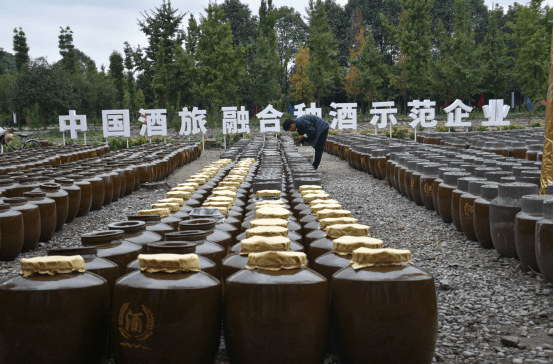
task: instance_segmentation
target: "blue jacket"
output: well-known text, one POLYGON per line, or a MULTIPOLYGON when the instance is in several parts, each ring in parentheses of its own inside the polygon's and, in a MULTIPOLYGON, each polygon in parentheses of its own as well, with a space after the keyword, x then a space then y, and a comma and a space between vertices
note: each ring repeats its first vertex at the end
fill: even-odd
POLYGON ((305 115, 300 117, 295 120, 296 128, 297 132, 301 135, 306 135, 307 137, 303 140, 309 143, 314 148, 321 134, 325 131, 329 129, 329 124, 324 120, 314 115, 305 115))

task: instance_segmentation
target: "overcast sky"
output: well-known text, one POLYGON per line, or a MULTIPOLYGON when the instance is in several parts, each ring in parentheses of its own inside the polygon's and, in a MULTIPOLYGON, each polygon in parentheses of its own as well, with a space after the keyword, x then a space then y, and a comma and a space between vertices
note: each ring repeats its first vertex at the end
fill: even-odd
MULTIPOLYGON (((13 54, 13 29, 22 27, 26 35, 32 58, 46 56, 49 62, 59 61, 58 38, 60 28, 68 26, 73 30, 74 46, 94 60, 99 68, 101 64, 108 65, 110 55, 115 49, 123 54, 123 42, 128 41, 134 48, 138 45, 145 46, 147 42, 146 37, 139 29, 137 23, 141 11, 152 9, 161 4, 162 0, 0 0, 0 13, 2 17, 0 24, 0 47, 13 54)), ((183 12, 192 13, 197 19, 205 7, 209 4, 209 0, 173 0, 172 5, 183 12)), ((308 1, 282 0, 274 0, 275 7, 291 6, 304 15, 308 1)), ((241 2, 248 4, 252 12, 257 14, 261 0, 241 0, 241 2)), ((506 8, 508 4, 513 4, 514 0, 496 0, 495 2, 506 8)), ((344 5, 347 0, 338 0, 339 4, 344 5)), ((492 1, 486 1, 487 6, 491 7, 492 1)), ((547 0, 552 5, 553 0, 547 0)))

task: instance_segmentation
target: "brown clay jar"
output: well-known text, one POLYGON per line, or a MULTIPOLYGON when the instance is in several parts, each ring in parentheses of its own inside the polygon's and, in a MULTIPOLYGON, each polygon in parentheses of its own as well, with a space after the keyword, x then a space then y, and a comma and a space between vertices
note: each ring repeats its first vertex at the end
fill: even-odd
MULTIPOLYGON (((78 174, 73 174, 66 177, 74 181, 74 185, 80 188, 80 199, 79 208, 76 217, 86 216, 90 210, 92 205, 92 186, 90 182, 85 180, 84 177, 78 174)), ((62 184, 63 189, 67 190, 62 184)))
POLYGON ((426 209, 431 210, 435 209, 433 201, 433 188, 434 182, 438 177, 438 169, 441 164, 436 163, 432 164, 428 164, 424 165, 422 174, 420 177, 419 190, 420 188, 420 196, 424 205, 426 209))
POLYGON ((81 242, 84 246, 97 248, 97 255, 102 258, 109 260, 117 264, 120 270, 120 276, 125 273, 127 265, 132 261, 137 258, 141 251, 142 247, 136 244, 123 240, 123 236, 124 234, 122 230, 110 230, 108 231, 95 231, 81 235, 81 242))
POLYGON ((18 176, 20 177, 16 177, 17 182, 14 186, 12 190, 11 195, 13 197, 23 197, 23 193, 25 192, 29 192, 39 187, 39 184, 34 178, 25 176, 18 176))
POLYGON ((229 277, 225 283, 225 305, 224 328, 225 341, 230 363, 252 364, 260 362, 261 357, 266 364, 299 363, 314 364, 323 362, 329 317, 328 294, 328 284, 326 279, 317 273, 305 267, 305 262, 297 268, 281 269, 282 265, 288 263, 288 258, 280 258, 286 255, 306 255, 299 253, 266 252, 249 255, 249 266, 254 263, 254 258, 263 256, 268 264, 280 270, 252 269, 243 269, 229 277))
POLYGON ((85 180, 91 184, 91 204, 90 211, 95 211, 101 209, 103 205, 104 197, 105 193, 104 182, 103 178, 96 175, 96 173, 92 172, 88 173, 86 172, 81 174, 85 180))
POLYGON ((34 192, 25 192, 24 197, 31 203, 35 205, 39 208, 40 220, 40 231, 39 242, 46 242, 50 240, 54 233, 56 228, 57 217, 56 210, 56 202, 52 199, 48 198, 44 192, 38 191, 39 192, 32 191, 34 192))
POLYGON ((517 251, 515 245, 515 237, 514 228, 516 215, 521 209, 521 198, 526 195, 534 195, 538 194, 539 190, 537 185, 528 183, 520 183, 516 182, 514 183, 499 184, 498 197, 491 201, 489 208, 490 218, 490 229, 493 244, 496 250, 500 255, 517 258, 517 251))
POLYGON ((440 215, 439 209, 438 206, 438 187, 442 182, 443 184, 443 179, 444 173, 449 172, 464 172, 466 171, 460 168, 443 167, 439 167, 438 172, 437 178, 434 180, 433 185, 433 203, 435 210, 438 215, 440 215))
POLYGON ((189 220, 181 221, 179 225, 180 231, 191 231, 200 230, 205 231, 207 235, 206 240, 210 242, 215 243, 223 247, 226 251, 232 246, 234 241, 230 233, 216 228, 218 224, 216 220, 212 219, 191 219, 189 220))
POLYGON ((105 171, 106 166, 105 165, 100 167, 99 168, 96 172, 98 177, 102 178, 102 179, 104 183, 104 196, 103 205, 107 205, 111 203, 114 197, 114 187, 113 174, 110 173, 105 171))
POLYGON ((490 202, 498 196, 498 184, 490 182, 481 186, 481 195, 474 202, 473 219, 475 234, 482 248, 489 249, 493 249, 494 247, 492 240, 490 228, 490 202))
POLYGON ((56 231, 61 230, 63 226, 67 219, 69 208, 69 196, 67 192, 61 189, 59 184, 55 183, 44 183, 46 184, 41 184, 39 189, 34 190, 33 192, 44 192, 48 198, 50 198, 55 201, 56 205, 56 231))
POLYGON ((552 197, 544 201, 543 205, 544 211, 543 209, 544 218, 540 220, 536 223, 535 239, 535 249, 537 264, 543 276, 547 282, 553 282, 553 208, 552 197))
MULTIPOLYGON (((186 266, 169 274, 165 269, 157 272, 137 271, 128 274, 117 281, 113 301, 111 326, 116 362, 122 364, 136 364, 159 363, 170 364, 185 363, 213 363, 219 347, 221 328, 221 283, 217 279, 203 271, 188 271, 186 266)), ((149 259, 160 255, 141 255, 141 265, 149 259)), ((167 261, 178 259, 181 255, 167 255, 163 258, 167 261)), ((164 261, 158 261, 157 265, 164 266, 164 261)))
POLYGON ((444 222, 453 222, 452 211, 452 192, 456 189, 457 185, 457 181, 459 178, 466 177, 470 176, 472 174, 465 172, 446 172, 443 176, 443 183, 439 184, 437 193, 437 197, 438 207, 439 213, 444 222))
POLYGON ((412 188, 412 175, 414 171, 415 173, 417 163, 421 162, 421 160, 416 158, 417 159, 411 158, 413 159, 408 159, 406 162, 407 168, 404 173, 404 183, 403 181, 406 196, 409 200, 413 201, 412 188))
POLYGON ((16 258, 21 253, 24 243, 24 225, 23 214, 18 211, 10 209, 10 205, 6 203, 0 203, 0 261, 10 261, 16 258))
POLYGON ((147 253, 146 247, 148 244, 158 242, 163 240, 162 235, 152 231, 148 231, 146 228, 146 222, 142 221, 121 221, 108 224, 108 230, 122 230, 124 233, 123 239, 130 242, 138 245, 142 247, 142 253, 147 253))
POLYGON ((41 223, 39 207, 28 201, 28 199, 23 197, 15 197, 13 198, 4 198, 3 203, 9 204, 11 209, 22 213, 23 217, 24 235, 24 241, 22 251, 29 251, 35 249, 38 243, 41 233, 41 223))
POLYGON ((81 200, 81 190, 79 186, 75 185, 73 180, 65 178, 57 178, 53 181, 61 186, 60 188, 68 193, 69 202, 68 205, 68 213, 66 223, 69 223, 74 220, 77 215, 79 211, 81 200))
POLYGON ((470 240, 474 241, 478 241, 475 231, 474 220, 473 216, 474 214, 474 203, 480 196, 482 186, 491 182, 479 178, 475 178, 477 179, 469 181, 468 186, 468 192, 463 194, 460 198, 459 214, 460 218, 460 223, 463 231, 466 237, 470 240))
POLYGON ((457 187, 452 193, 451 210, 452 218, 454 225, 458 231, 462 232, 463 230, 461 224, 461 199, 462 195, 468 192, 469 186, 469 182, 478 180, 485 181, 485 178, 467 177, 462 177, 457 180, 457 187))
POLYGON ((149 231, 154 232, 160 235, 164 238, 166 233, 172 232, 176 231, 170 225, 162 223, 160 215, 128 215, 127 218, 130 221, 142 221, 146 223, 146 230, 149 231))
POLYGON ((88 272, 71 272, 73 273, 37 274, 31 276, 14 278, 0 285, 0 362, 7 364, 25 364, 29 363, 54 364, 68 363, 97 364, 103 360, 108 340, 109 308, 109 290, 107 281, 101 277, 88 272), (28 340, 31 336, 41 340, 28 340))
POLYGON ((183 242, 196 244, 196 254, 204 256, 215 263, 217 267, 217 271, 215 277, 219 279, 221 275, 221 263, 223 259, 227 254, 227 250, 218 244, 207 240, 207 232, 203 230, 187 230, 183 231, 173 232, 166 234, 166 242, 183 242))
POLYGON ((515 234, 515 244, 518 257, 522 265, 523 271, 528 271, 531 269, 536 272, 540 270, 536 261, 535 242, 536 238, 535 233, 536 223, 544 217, 543 210, 543 204, 546 199, 552 197, 545 195, 531 195, 527 196, 523 196, 521 200, 521 211, 516 215, 514 228, 515 234))
POLYGON ((87 272, 96 274, 107 280, 110 294, 110 300, 113 295, 116 280, 121 276, 119 266, 115 263, 109 260, 97 256, 97 247, 75 247, 77 248, 51 249, 47 251, 47 256, 72 256, 79 255, 84 259, 87 272))
MULTIPOLYGON (((147 254, 196 254, 196 244, 188 242, 181 242, 177 241, 167 242, 160 242, 150 243, 146 246, 147 254)), ((203 256, 199 255, 200 269, 205 272, 215 277, 217 274, 217 266, 214 262, 203 256)), ((127 274, 140 269, 138 258, 127 265, 126 274, 127 274)))
MULTIPOLYGON (((119 164, 115 164, 114 163, 112 172, 117 173, 119 176, 119 189, 118 198, 121 198, 125 196, 126 188, 127 188, 126 173, 124 169, 119 164)), ((114 189, 116 188, 114 184, 114 189)))
MULTIPOLYGON (((434 354, 438 324, 438 312, 434 278, 427 272, 408 263, 400 265, 374 266, 355 269, 351 266, 341 269, 333 275, 331 285, 331 324, 333 339, 341 364, 356 364, 367 363, 369 354, 373 363, 403 363, 407 360, 411 363, 431 363, 434 354)), ((372 249, 362 248, 355 251, 353 255, 354 261, 361 251, 382 251, 382 249, 372 249)))
POLYGON ((420 180, 423 173, 423 167, 430 162, 425 161, 421 161, 416 164, 416 170, 412 174, 410 186, 411 192, 410 192, 414 202, 420 206, 424 206, 423 199, 420 192, 420 180))

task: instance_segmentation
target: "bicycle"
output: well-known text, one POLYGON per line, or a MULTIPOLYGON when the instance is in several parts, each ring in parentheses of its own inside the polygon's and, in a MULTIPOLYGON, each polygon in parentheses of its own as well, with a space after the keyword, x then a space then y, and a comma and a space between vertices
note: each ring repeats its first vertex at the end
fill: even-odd
POLYGON ((25 139, 29 137, 29 134, 23 133, 14 132, 13 129, 0 127, 0 153, 3 153, 5 148, 6 149, 11 152, 15 151, 28 149, 33 148, 40 148, 42 147, 39 141, 35 139, 25 139), (15 135, 19 136, 21 140, 17 146, 12 144, 15 135))

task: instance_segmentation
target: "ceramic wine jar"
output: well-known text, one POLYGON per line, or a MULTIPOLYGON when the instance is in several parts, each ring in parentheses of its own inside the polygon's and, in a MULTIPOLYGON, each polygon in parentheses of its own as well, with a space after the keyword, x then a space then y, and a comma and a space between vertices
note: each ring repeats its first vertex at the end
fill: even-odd
POLYGON ((228 232, 221 230, 217 228, 217 221, 213 219, 191 219, 189 220, 181 221, 179 225, 180 231, 184 231, 199 230, 205 231, 207 235, 206 240, 217 244, 223 247, 226 251, 233 245, 233 241, 232 235, 228 232))
POLYGON ((196 244, 196 254, 204 256, 214 262, 217 266, 217 274, 215 277, 219 279, 221 274, 221 263, 223 259, 227 254, 227 250, 218 244, 207 240, 207 232, 203 230, 185 230, 183 231, 173 232, 166 234, 166 242, 174 242, 176 241, 196 244))
POLYGON ((515 235, 515 244, 518 257, 522 265, 523 271, 528 271, 531 269, 536 272, 540 270, 536 261, 535 242, 536 238, 535 234, 536 222, 544 218, 543 209, 543 204, 546 199, 552 197, 545 195, 531 195, 527 196, 523 196, 521 200, 521 211, 516 214, 514 227, 515 235))
POLYGON ((404 250, 359 248, 353 252, 352 265, 342 269, 333 275, 331 286, 332 327, 333 341, 342 364, 354 364, 371 362, 380 363, 431 363, 435 347, 438 323, 438 312, 434 278, 429 273, 412 265, 409 251, 404 250))
POLYGON ((481 186, 482 186, 491 182, 478 178, 474 180, 469 181, 468 186, 468 191, 461 196, 460 199, 459 209, 460 223, 462 230, 467 238, 474 241, 478 241, 477 237, 475 233, 475 228, 473 214, 474 216, 474 202, 480 197, 481 191, 481 186))
POLYGON ((526 195, 537 195, 539 191, 538 185, 527 183, 520 183, 517 182, 513 183, 499 184, 498 197, 491 201, 489 208, 490 228, 493 245, 500 255, 518 258, 515 242, 515 237, 514 228, 516 215, 521 209, 521 198, 526 195))
POLYGON ((469 186, 470 181, 475 181, 479 180, 484 181, 486 180, 483 178, 469 177, 462 177, 457 180, 457 188, 452 192, 451 209, 452 220, 457 230, 461 232, 463 231, 461 224, 461 217, 462 219, 461 210, 461 196, 468 192, 469 186))
POLYGON ((93 211, 101 209, 103 205, 104 197, 105 193, 104 182, 103 178, 99 177, 95 172, 86 172, 84 173, 80 173, 83 177, 85 181, 89 182, 91 185, 91 189, 92 197, 91 206, 90 210, 93 211))
POLYGON ((115 290, 112 312, 112 333, 117 364, 145 364, 150 363, 179 364, 184 362, 194 364, 213 363, 219 347, 221 324, 220 312, 221 298, 221 284, 219 280, 199 269, 198 257, 194 254, 180 255, 167 254, 161 255, 141 255, 139 259, 141 270, 130 273, 118 280, 115 290))
POLYGON ((120 270, 120 275, 124 274, 129 263, 137 258, 141 251, 142 247, 136 244, 123 240, 124 231, 120 230, 110 230, 108 231, 95 231, 81 235, 81 242, 84 246, 97 248, 97 255, 102 258, 109 260, 117 264, 120 270))
POLYGON ((41 184, 39 189, 34 190, 33 192, 44 192, 47 197, 55 201, 56 205, 56 231, 61 230, 63 226, 67 219, 69 208, 69 197, 67 192, 60 189, 60 185, 56 183, 44 183, 46 184, 41 184))
MULTIPOLYGON (((146 245, 147 254, 196 254, 196 244, 192 243, 175 241, 167 242, 160 242, 150 243, 146 245)), ((200 269, 205 272, 215 277, 217 276, 217 266, 214 262, 203 256, 198 255, 200 269)), ((140 269, 139 259, 137 259, 127 265, 126 274, 140 269)))
POLYGON ((432 164, 428 164, 424 165, 422 174, 420 177, 420 182, 419 186, 420 190, 420 195, 425 208, 431 210, 435 209, 433 202, 433 184, 435 179, 438 178, 438 169, 441 164, 436 163, 432 164))
POLYGON ((40 191, 36 192, 32 191, 33 192, 25 192, 24 197, 31 203, 38 206, 40 215, 40 231, 39 242, 46 242, 50 240, 54 233, 56 228, 57 219, 56 208, 56 202, 53 200, 47 197, 45 193, 40 191))
POLYGON ((123 239, 138 245, 142 247, 142 253, 148 253, 146 248, 145 248, 147 244, 158 242, 163 240, 163 236, 153 231, 146 230, 146 222, 142 221, 121 221, 108 224, 108 230, 122 230, 124 233, 123 239))
POLYGON ((78 256, 68 257, 54 256, 28 259, 22 259, 21 265, 24 276, 14 278, 0 285, 0 362, 7 364, 25 364, 29 363, 54 364, 97 364, 101 362, 105 353, 108 335, 109 311, 109 290, 107 281, 100 276, 85 271, 85 264, 82 258, 78 256), (35 263, 37 259, 47 261, 53 275, 41 274, 35 263))
POLYGON ((498 184, 490 182, 481 186, 481 195, 474 202, 473 219, 475 234, 482 248, 489 249, 493 249, 494 247, 491 234, 490 225, 490 202, 498 196, 498 184))
POLYGON ((146 223, 146 230, 149 231, 154 232, 164 237, 166 233, 176 231, 169 225, 161 222, 161 217, 158 215, 128 215, 127 218, 130 221, 142 221, 146 223))
POLYGON ((6 203, 0 203, 0 261, 10 261, 16 258, 21 253, 24 243, 24 222, 23 215, 21 212, 10 209, 10 205, 6 203))
POLYGON ((13 198, 4 198, 3 202, 9 204, 11 209, 22 213, 23 217, 24 235, 24 241, 22 251, 29 251, 35 249, 41 234, 41 226, 40 211, 38 206, 28 201, 28 199, 23 197, 15 197, 13 198))
POLYGON ((79 207, 76 217, 86 216, 91 209, 92 203, 92 186, 90 182, 84 179, 84 177, 78 174, 73 174, 66 177, 73 180, 75 185, 80 188, 81 192, 79 207))
POLYGON ((97 247, 78 247, 76 248, 52 249, 47 252, 48 256, 72 256, 79 255, 84 259, 87 272, 96 274, 107 280, 110 294, 110 299, 112 297, 116 281, 121 275, 118 265, 111 261, 97 256, 97 247))
POLYGON ((453 221, 452 210, 452 195, 457 186, 457 181, 459 178, 471 176, 471 174, 466 172, 445 172, 443 176, 443 183, 439 184, 437 194, 438 210, 443 221, 448 223, 453 221))
POLYGON ((65 178, 57 178, 53 181, 61 186, 60 188, 68 193, 69 202, 68 205, 68 213, 66 223, 73 221, 79 212, 81 200, 81 188, 75 184, 73 180, 65 178))
POLYGON ((544 211, 543 209, 544 218, 540 220, 536 223, 535 239, 535 250, 537 263, 542 274, 546 281, 551 282, 553 281, 553 223, 553 206, 552 197, 544 201, 543 205, 544 211))
POLYGON ((229 277, 225 283, 225 307, 224 328, 226 348, 231 363, 251 364, 260 363, 260 357, 267 364, 297 363, 308 364, 318 364, 323 361, 329 314, 328 299, 328 284, 326 279, 312 270, 306 268, 306 257, 304 253, 281 252, 250 253, 247 269, 243 269, 229 277))

